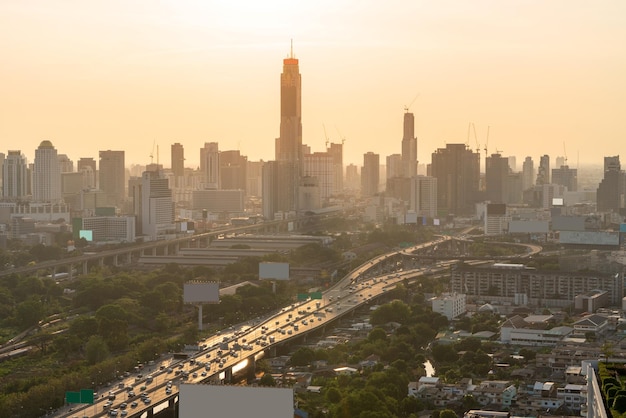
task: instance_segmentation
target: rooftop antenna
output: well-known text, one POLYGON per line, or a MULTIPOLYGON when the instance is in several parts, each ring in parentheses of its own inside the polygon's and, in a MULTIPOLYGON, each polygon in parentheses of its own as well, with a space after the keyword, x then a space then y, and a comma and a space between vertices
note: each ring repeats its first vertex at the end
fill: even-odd
POLYGON ((153 142, 153 146, 151 152, 149 156, 151 160, 151 165, 153 162, 154 154, 154 150, 156 143, 156 139, 154 139, 153 142))
POLYGON ((291 58, 293 59, 294 58, 293 53, 293 39, 291 39, 290 57, 291 58))

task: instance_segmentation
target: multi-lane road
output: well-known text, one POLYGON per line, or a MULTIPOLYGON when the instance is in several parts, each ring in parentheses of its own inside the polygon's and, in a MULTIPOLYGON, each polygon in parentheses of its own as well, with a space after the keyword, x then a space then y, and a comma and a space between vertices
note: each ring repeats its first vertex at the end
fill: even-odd
POLYGON ((393 289, 397 283, 424 273, 441 271, 449 267, 452 261, 440 262, 427 268, 404 270, 395 263, 385 263, 388 258, 403 254, 408 255, 428 247, 440 244, 452 238, 442 237, 436 240, 376 257, 361 265, 325 292, 321 300, 308 300, 292 304, 260 320, 240 325, 211 336, 198 344, 203 349, 187 360, 166 360, 153 366, 153 371, 143 371, 141 377, 136 375, 125 378, 109 396, 108 392, 101 394, 94 405, 82 406, 58 415, 62 417, 141 416, 143 411, 153 408, 155 412, 168 405, 171 399, 176 397, 180 383, 195 383, 228 381, 226 373, 234 373, 248 366, 249 359, 262 357, 272 345, 280 344, 326 325, 339 317, 393 289))

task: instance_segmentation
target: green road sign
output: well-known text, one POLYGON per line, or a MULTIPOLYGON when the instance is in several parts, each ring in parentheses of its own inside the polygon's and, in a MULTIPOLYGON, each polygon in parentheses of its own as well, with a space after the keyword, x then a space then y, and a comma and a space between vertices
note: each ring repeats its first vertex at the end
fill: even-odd
POLYGON ((66 391, 66 401, 68 404, 75 403, 81 403, 80 400, 81 396, 80 392, 72 392, 68 391, 67 393, 66 391))
POLYGON ((297 300, 299 301, 303 301, 308 299, 309 298, 309 294, 305 293, 300 293, 298 294, 297 295, 297 300))
POLYGON ((311 299, 322 299, 322 292, 311 292, 310 295, 311 299))
POLYGON ((69 404, 94 404, 94 391, 91 389, 81 389, 80 392, 76 392, 68 391, 66 393, 66 402, 69 404))
POLYGON ((80 394, 81 403, 88 404, 93 404, 94 402, 94 391, 91 389, 81 389, 80 394))

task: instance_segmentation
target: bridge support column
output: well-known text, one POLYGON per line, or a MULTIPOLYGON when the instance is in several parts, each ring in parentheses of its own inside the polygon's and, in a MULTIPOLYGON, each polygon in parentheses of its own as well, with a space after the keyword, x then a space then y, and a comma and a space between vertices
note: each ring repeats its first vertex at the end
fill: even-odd
POLYGON ((166 245, 162 248, 164 248, 164 255, 167 256, 169 255, 169 247, 170 246, 166 245))
POLYGON ((113 258, 113 262, 114 266, 118 266, 119 264, 118 255, 115 255, 113 258))
POLYGON ((98 263, 100 267, 104 267, 104 257, 98 259, 98 263))
POLYGON ((88 265, 87 261, 83 261, 82 266, 83 273, 85 276, 88 272, 88 265))
POLYGON ((72 280, 73 278, 73 265, 70 263, 68 267, 68 276, 69 280, 72 280))

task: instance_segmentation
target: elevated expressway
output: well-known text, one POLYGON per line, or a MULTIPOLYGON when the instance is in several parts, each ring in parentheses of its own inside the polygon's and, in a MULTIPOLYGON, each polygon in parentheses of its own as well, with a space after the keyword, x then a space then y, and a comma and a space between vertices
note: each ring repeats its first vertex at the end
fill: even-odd
MULTIPOLYGON (((425 273, 435 273, 447 270, 457 259, 442 261, 432 260, 429 265, 418 266, 413 258, 420 252, 448 242, 454 238, 445 236, 433 241, 378 256, 361 265, 324 292, 322 300, 309 300, 293 304, 254 323, 249 323, 212 336, 198 343, 203 349, 187 360, 174 361, 151 373, 152 381, 148 383, 145 376, 138 380, 134 377, 129 377, 122 382, 125 388, 114 390, 116 398, 109 407, 104 406, 108 399, 104 395, 93 405, 83 406, 69 413, 57 415, 63 417, 108 417, 111 410, 116 408, 118 416, 124 416, 119 404, 126 403, 125 416, 147 418, 154 416, 164 410, 174 410, 178 408, 178 393, 180 383, 205 384, 216 384, 231 383, 234 377, 247 375, 254 370, 254 362, 275 350, 277 346, 299 338, 306 339, 307 334, 322 329, 332 322, 394 289, 397 283, 420 276, 425 273), (132 387, 135 396, 127 397, 127 386, 132 387), (141 392, 149 396, 149 403, 142 401, 141 392), (228 344, 229 349, 220 349, 222 344, 228 344), (171 389, 167 390, 167 382, 171 382, 171 389), (130 407, 136 401, 137 407, 130 407)), ((530 247, 526 257, 540 251, 540 247, 530 247)))

